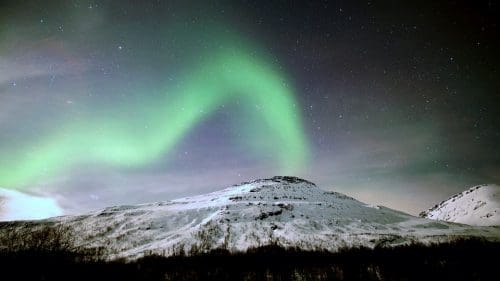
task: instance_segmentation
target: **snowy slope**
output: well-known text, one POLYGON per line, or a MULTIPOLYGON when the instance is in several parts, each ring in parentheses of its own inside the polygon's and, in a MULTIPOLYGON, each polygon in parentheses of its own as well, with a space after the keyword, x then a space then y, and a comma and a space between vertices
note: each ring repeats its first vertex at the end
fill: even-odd
MULTIPOLYGON (((113 207, 81 216, 70 216, 45 220, 46 224, 60 225, 72 229, 72 246, 85 248, 105 247, 107 259, 123 258, 134 259, 151 254, 158 254, 167 256, 184 252, 189 255, 222 248, 232 251, 244 251, 249 248, 273 244, 285 247, 298 247, 305 250, 323 250, 334 251, 351 247, 363 246, 367 247, 400 245, 418 242, 423 243, 444 242, 463 237, 477 236, 496 241, 500 240, 500 228, 475 227, 414 217, 407 214, 383 207, 368 205, 342 194, 323 191, 310 182, 292 177, 275 177, 270 179, 258 180, 234 186, 212 193, 165 202, 132 206, 123 206, 113 207)), ((9 227, 0 227, 0 236, 12 231, 27 233, 26 229, 34 225, 13 224, 9 227)))
POLYGON ((480 185, 453 196, 430 209, 421 213, 421 216, 426 218, 453 222, 481 226, 487 226, 500 225, 500 186, 496 185, 480 185))

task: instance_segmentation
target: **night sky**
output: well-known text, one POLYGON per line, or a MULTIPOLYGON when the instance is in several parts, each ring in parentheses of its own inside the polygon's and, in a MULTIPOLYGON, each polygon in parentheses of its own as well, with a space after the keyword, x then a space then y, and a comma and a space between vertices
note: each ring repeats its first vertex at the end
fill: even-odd
POLYGON ((500 72, 499 4, 493 1, 47 1, 2 1, 0 5, 0 186, 8 190, 51 198, 68 214, 114 205, 152 202, 209 192, 244 181, 277 175, 294 175, 313 181, 324 189, 345 193, 366 202, 384 205, 414 214, 473 185, 500 182, 500 72))

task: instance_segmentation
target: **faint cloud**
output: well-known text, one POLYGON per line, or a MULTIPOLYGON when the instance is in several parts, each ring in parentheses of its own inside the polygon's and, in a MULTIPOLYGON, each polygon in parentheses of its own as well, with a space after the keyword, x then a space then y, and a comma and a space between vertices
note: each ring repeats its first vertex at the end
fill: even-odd
POLYGON ((21 220, 25 220, 42 219, 62 215, 63 211, 56 201, 54 199, 46 197, 41 197, 24 193, 18 191, 5 189, 0 189, 0 221, 21 220))

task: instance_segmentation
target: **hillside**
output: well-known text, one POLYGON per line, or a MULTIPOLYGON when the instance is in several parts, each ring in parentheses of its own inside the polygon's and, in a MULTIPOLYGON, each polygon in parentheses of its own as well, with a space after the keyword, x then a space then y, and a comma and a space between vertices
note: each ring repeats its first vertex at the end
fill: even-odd
POLYGON ((496 185, 479 185, 457 194, 442 202, 436 205, 430 209, 421 213, 420 216, 426 218, 437 220, 454 222, 479 226, 489 226, 500 225, 500 186, 496 185))
POLYGON ((323 191, 311 182, 292 177, 276 177, 239 184, 213 193, 170 201, 132 206, 117 206, 78 216, 68 216, 39 221, 1 223, 0 239, 8 242, 7 249, 25 248, 29 240, 37 241, 36 234, 49 228, 62 234, 49 236, 44 243, 48 243, 57 236, 57 244, 63 240, 67 249, 98 249, 101 256, 108 260, 123 259, 132 260, 151 255, 170 256, 181 255, 195 255, 223 249, 233 253, 244 252, 250 249, 271 245, 286 248, 296 248, 307 251, 314 250, 333 252, 353 248, 389 247, 419 243, 424 244, 447 242, 466 237, 478 237, 492 241, 499 241, 500 229, 475 227, 419 218, 384 207, 368 205, 340 193, 323 191))

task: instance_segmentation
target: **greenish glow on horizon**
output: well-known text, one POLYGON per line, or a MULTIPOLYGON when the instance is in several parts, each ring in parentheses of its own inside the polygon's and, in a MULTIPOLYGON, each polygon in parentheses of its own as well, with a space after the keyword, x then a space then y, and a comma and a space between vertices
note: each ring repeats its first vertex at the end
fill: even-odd
MULTIPOLYGON (((184 76, 180 87, 168 89, 169 95, 161 100, 146 101, 140 105, 128 105, 120 109, 125 113, 132 109, 140 114, 116 117, 112 114, 68 121, 55 131, 33 142, 32 146, 3 151, 0 161, 0 187, 20 188, 67 173, 83 165, 109 165, 115 167, 139 167, 150 164, 171 151, 193 127, 216 110, 221 105, 237 99, 250 108, 259 105, 261 110, 248 110, 247 114, 256 114, 250 120, 258 120, 258 124, 247 124, 252 128, 261 128, 270 134, 265 136, 270 147, 267 146, 256 155, 271 155, 283 173, 296 173, 308 162, 309 151, 293 92, 288 82, 276 67, 254 53, 239 47, 231 47, 214 53, 193 71, 184 76)), ((248 148, 262 140, 263 134, 247 132, 248 138, 241 145, 248 148)), ((246 116, 237 117, 244 121, 246 116)))

